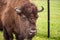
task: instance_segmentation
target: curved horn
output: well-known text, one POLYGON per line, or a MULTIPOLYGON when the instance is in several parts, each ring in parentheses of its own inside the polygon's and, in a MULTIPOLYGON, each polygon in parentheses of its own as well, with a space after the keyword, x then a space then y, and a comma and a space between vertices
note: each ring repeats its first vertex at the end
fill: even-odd
POLYGON ((43 5, 42 7, 41 5, 42 9, 40 10, 38 10, 38 12, 42 12, 44 9, 43 5))
POLYGON ((17 13, 21 13, 21 10, 17 7, 14 8, 17 13))

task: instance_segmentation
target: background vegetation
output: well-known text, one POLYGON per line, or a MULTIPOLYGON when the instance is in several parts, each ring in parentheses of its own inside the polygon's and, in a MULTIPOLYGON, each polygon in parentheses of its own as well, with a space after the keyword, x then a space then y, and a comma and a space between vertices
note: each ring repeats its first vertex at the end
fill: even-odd
MULTIPOLYGON (((38 8, 39 9, 41 9, 41 6, 44 6, 44 11, 39 13, 38 16, 39 14, 39 18, 37 20, 37 24, 36 22, 37 26, 37 33, 35 37, 32 39, 35 40, 60 40, 60 26, 59 28, 60 24, 60 13, 59 15, 60 11, 60 2, 59 4, 60 0, 50 0, 50 12, 51 10, 50 15, 50 20, 51 18, 50 23, 50 38, 49 39, 47 38, 47 34, 48 30, 46 29, 48 29, 47 22, 48 15, 47 14, 47 0, 31 0, 31 2, 35 4, 38 8)), ((0 32, 0 40, 3 40, 3 34, 4 33, 0 32)))

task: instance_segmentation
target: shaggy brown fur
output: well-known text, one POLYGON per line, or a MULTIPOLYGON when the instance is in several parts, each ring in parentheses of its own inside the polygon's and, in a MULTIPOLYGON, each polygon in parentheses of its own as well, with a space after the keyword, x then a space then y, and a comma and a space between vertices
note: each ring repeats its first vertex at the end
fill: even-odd
POLYGON ((9 7, 9 6, 13 8, 15 7, 20 7, 24 4, 29 2, 29 0, 0 0, 0 30, 2 30, 1 16, 3 12, 4 14, 5 12, 9 7), (19 5, 20 5, 21 6, 19 6, 19 5))
MULTIPOLYGON (((2 20, 3 24, 4 28, 3 26, 4 36, 5 40, 12 40, 12 34, 13 32, 16 36, 16 39, 19 40, 24 40, 24 38, 27 38, 28 40, 32 40, 32 38, 35 34, 36 31, 34 30, 36 30, 36 26, 35 22, 31 23, 30 18, 27 18, 27 16, 23 15, 23 12, 21 15, 16 13, 13 8, 9 8, 7 12, 5 13, 3 13, 2 17, 3 15, 2 20), (31 31, 35 31, 35 32, 31 32, 31 31), (30 33, 31 33, 31 34, 30 35, 30 33)), ((34 16, 33 14, 32 17, 34 16)), ((31 18, 31 20, 32 20, 32 19, 31 18)))
POLYGON ((6 7, 2 13, 1 18, 1 22, 3 25, 3 29, 4 39, 7 40, 13 40, 13 32, 15 34, 16 38, 16 40, 24 40, 26 38, 28 40, 32 40, 32 37, 34 37, 36 33, 36 21, 38 17, 37 13, 38 13, 37 7, 33 4, 28 1, 30 0, 7 0, 7 4, 6 7), (17 7, 22 11, 19 13, 17 11, 16 12, 14 8, 17 7))
POLYGON ((5 9, 7 5, 7 4, 6 0, 0 0, 0 30, 4 29, 1 27, 3 27, 2 24, 1 19, 2 13, 5 9))
POLYGON ((37 14, 37 11, 34 5, 30 4, 29 0, 10 0, 7 2, 6 8, 4 9, 4 11, 2 12, 1 21, 3 25, 3 33, 4 33, 4 38, 5 40, 13 40, 13 32, 15 34, 16 37, 16 40, 24 40, 25 38, 29 40, 32 40, 32 37, 35 35, 36 32, 36 23, 35 22, 36 22, 36 17, 35 17, 36 15, 35 14, 37 14), (20 14, 16 12, 14 8, 17 7, 21 8, 21 11, 23 11, 20 14), (28 15, 25 14, 29 14, 30 17, 28 17, 28 15), (26 7, 29 7, 29 8, 26 9, 26 7), (29 10, 29 8, 32 8, 29 10), (29 5, 31 6, 29 7, 29 5), (31 12, 29 12, 31 10, 31 12), (35 9, 36 11, 34 11, 35 9), (32 13, 33 10, 33 13, 32 13), (25 6, 27 6, 25 7, 25 6), (25 9, 26 9, 26 10, 25 9), (27 11, 28 11, 28 12, 27 11), (36 13, 35 12, 36 12, 36 13), (35 13, 35 14, 34 14, 35 13), (32 20, 32 21, 31 21, 32 20))

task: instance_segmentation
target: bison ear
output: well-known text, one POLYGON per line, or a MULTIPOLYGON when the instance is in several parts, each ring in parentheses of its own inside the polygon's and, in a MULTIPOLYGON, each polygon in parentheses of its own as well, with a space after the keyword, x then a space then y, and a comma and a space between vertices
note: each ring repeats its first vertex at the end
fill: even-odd
POLYGON ((14 8, 17 13, 21 13, 21 10, 17 7, 14 8))

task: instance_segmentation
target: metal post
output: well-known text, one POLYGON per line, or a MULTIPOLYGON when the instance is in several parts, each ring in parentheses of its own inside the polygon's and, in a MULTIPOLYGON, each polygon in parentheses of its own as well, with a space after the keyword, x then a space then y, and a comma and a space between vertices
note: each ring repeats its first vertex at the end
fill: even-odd
POLYGON ((48 8, 48 39, 50 36, 50 0, 47 0, 48 6, 47 4, 48 8))

